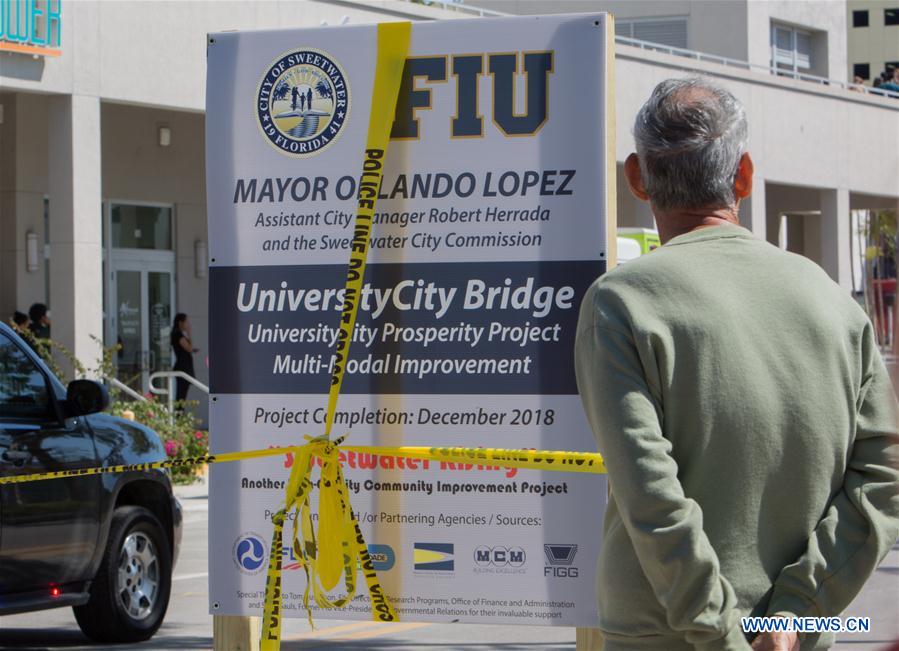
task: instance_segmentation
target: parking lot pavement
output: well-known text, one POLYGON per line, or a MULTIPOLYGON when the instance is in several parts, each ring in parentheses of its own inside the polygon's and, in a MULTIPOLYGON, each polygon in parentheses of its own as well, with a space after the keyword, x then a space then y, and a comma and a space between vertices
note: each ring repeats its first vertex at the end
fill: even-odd
MULTIPOLYGON (((69 608, 18 615, 0 618, 0 648, 33 651, 102 649, 106 651, 145 650, 208 650, 212 648, 212 617, 208 614, 207 591, 208 570, 207 563, 208 500, 205 484, 176 488, 185 512, 184 540, 173 580, 172 596, 165 622, 157 635, 147 643, 128 645, 94 645, 81 634, 69 608)), ((323 651, 375 649, 405 651, 575 651, 575 630, 570 628, 514 626, 479 626, 407 622, 384 624, 366 621, 316 620, 317 630, 311 631, 304 618, 285 620, 283 651, 323 651)), ((871 616, 872 630, 866 634, 842 636, 833 651, 880 651, 899 635, 899 548, 897 544, 844 616, 871 616)))
POLYGON ((867 633, 838 635, 838 642, 833 648, 838 651, 879 651, 889 646, 892 641, 899 640, 899 543, 897 543, 887 555, 865 586, 863 590, 842 615, 844 617, 871 617, 871 631, 867 633))

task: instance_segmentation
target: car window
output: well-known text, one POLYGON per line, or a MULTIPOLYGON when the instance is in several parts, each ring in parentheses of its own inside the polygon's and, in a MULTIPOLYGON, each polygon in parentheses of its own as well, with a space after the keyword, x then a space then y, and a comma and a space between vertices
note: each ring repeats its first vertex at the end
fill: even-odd
POLYGON ((45 377, 36 364, 14 343, 7 337, 0 335, 0 419, 20 419, 43 418, 49 414, 49 399, 45 377))

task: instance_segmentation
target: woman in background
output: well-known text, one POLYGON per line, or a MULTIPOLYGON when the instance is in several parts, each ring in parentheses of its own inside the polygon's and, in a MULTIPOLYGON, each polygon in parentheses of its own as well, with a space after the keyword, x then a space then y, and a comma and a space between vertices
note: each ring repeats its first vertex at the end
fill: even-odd
MULTIPOLYGON (((179 313, 175 316, 170 336, 170 340, 176 359, 173 370, 182 371, 195 378, 193 360, 193 355, 198 349, 194 348, 191 339, 191 326, 186 313, 179 313)), ((177 377, 176 401, 185 401, 190 384, 187 380, 177 377)))

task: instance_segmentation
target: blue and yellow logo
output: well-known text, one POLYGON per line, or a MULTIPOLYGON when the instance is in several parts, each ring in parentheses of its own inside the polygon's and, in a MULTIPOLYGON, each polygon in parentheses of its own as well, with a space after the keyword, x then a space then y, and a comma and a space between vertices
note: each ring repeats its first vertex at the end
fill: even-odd
POLYGON ((390 546, 382 544, 369 544, 367 547, 372 563, 373 569, 379 572, 384 572, 388 571, 394 567, 396 558, 394 550, 390 546))
POLYGON ((271 145, 286 154, 298 157, 309 157, 328 147, 340 134, 349 114, 350 92, 346 77, 340 65, 329 55, 321 51, 310 48, 286 52, 271 63, 259 84, 256 96, 256 111, 258 126, 271 145))
POLYGON ((454 571, 454 545, 451 543, 417 543, 414 543, 414 569, 417 571, 454 571))

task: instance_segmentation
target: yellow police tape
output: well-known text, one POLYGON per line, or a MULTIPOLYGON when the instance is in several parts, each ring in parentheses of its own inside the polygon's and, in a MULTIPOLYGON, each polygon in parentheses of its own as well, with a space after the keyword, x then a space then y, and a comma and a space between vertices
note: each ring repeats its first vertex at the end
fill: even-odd
POLYGON ((377 46, 368 130, 345 284, 345 289, 330 385, 324 435, 312 441, 298 453, 286 487, 284 506, 273 517, 274 528, 268 568, 262 630, 261 651, 276 651, 280 648, 282 556, 282 527, 288 512, 294 510, 293 550, 307 578, 303 601, 311 626, 312 618, 309 603, 310 588, 317 605, 323 608, 341 608, 355 597, 357 568, 360 559, 370 597, 373 615, 383 621, 396 621, 398 616, 386 598, 374 570, 361 530, 350 506, 342 471, 336 455, 336 447, 343 439, 331 443, 330 437, 357 314, 370 240, 374 210, 383 175, 383 167, 398 94, 411 36, 411 22, 379 24, 377 28, 377 46), (310 478, 313 455, 322 459, 319 501, 317 538, 312 523, 309 499, 313 485, 310 478), (338 585, 342 572, 344 579, 345 597, 332 601, 325 594, 338 585), (328 550, 319 556, 319 550, 328 550))
POLYGON ((341 451, 453 463, 498 464, 523 469, 589 473, 605 473, 602 457, 595 453, 488 448, 343 446, 346 435, 332 441, 330 437, 361 294, 376 200, 380 186, 393 117, 411 34, 410 22, 378 24, 376 64, 368 131, 342 309, 334 365, 331 378, 324 434, 298 446, 235 452, 147 463, 60 471, 0 478, 0 485, 68 477, 160 469, 237 461, 293 453, 295 458, 285 492, 285 504, 273 517, 274 527, 267 574, 261 651, 277 651, 280 647, 281 612, 281 573, 283 525, 290 511, 295 512, 292 548, 307 577, 304 604, 311 625, 310 593, 321 608, 341 608, 353 599, 356 589, 357 568, 361 566, 369 594, 373 620, 390 622, 399 619, 378 581, 361 529, 351 508, 339 456, 341 451), (321 460, 317 532, 313 524, 310 497, 313 486, 311 476, 315 457, 321 460), (343 574, 346 595, 333 601, 325 594, 337 586, 343 574))
POLYGON ((334 449, 326 451, 322 444, 326 439, 306 437, 309 442, 303 445, 197 456, 188 458, 168 459, 164 461, 55 471, 26 475, 0 477, 0 485, 97 475, 197 466, 292 454, 297 458, 307 452, 313 457, 321 458, 326 453, 339 459, 339 452, 361 454, 372 454, 449 463, 474 463, 536 470, 587 473, 605 473, 605 468, 601 455, 597 453, 519 449, 411 446, 392 447, 340 445, 345 436, 331 442, 334 449))

